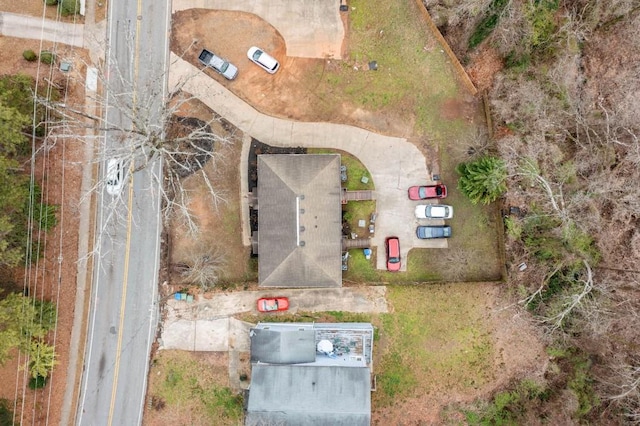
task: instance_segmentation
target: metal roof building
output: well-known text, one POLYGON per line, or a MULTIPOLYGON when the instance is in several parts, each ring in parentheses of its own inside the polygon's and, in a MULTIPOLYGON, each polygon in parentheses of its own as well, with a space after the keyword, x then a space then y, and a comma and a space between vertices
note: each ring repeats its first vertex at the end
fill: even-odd
POLYGON ((250 331, 252 370, 245 423, 250 426, 267 425, 369 425, 371 406, 371 365, 374 331, 370 323, 336 323, 328 324, 300 323, 260 323, 250 331), (332 353, 320 352, 321 343, 331 342, 332 353))
POLYGON ((368 367, 309 366, 285 365, 270 365, 258 364, 253 366, 249 401, 245 423, 248 426, 270 425, 305 426, 369 426, 371 417, 370 372, 368 367))

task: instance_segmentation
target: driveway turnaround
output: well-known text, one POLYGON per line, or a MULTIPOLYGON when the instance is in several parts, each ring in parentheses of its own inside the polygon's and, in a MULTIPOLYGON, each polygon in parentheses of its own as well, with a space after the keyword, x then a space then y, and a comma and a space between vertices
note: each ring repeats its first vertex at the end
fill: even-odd
POLYGON ((243 11, 257 15, 276 28, 286 41, 286 55, 294 57, 321 58, 341 58, 341 48, 345 32, 341 19, 339 9, 340 1, 297 0, 293 2, 289 0, 273 0, 265 1, 243 0, 226 1, 220 0, 174 0, 172 4, 173 12, 183 10, 195 8, 201 8, 217 10, 243 11))
MULTIPOLYGON (((447 248, 447 239, 429 240, 419 240, 415 235, 415 229, 419 224, 414 215, 415 206, 419 202, 408 200, 408 186, 429 184, 430 175, 423 155, 416 146, 405 139, 381 135, 355 127, 339 124, 299 122, 281 119, 262 114, 236 96, 219 83, 176 55, 172 54, 169 81, 170 92, 180 88, 196 97, 239 129, 266 144, 285 147, 317 147, 337 149, 348 152, 358 158, 370 172, 374 182, 378 216, 376 223, 376 232, 370 243, 382 250, 386 236, 396 236, 400 238, 402 259, 406 259, 409 250, 414 247, 429 248, 447 248)), ((386 269, 385 255, 378 255, 376 268, 386 269)), ((403 261, 401 270, 405 271, 407 262, 403 261)), ((240 188, 245 189, 248 185, 243 181, 240 188)))
MULTIPOLYGON (((324 289, 280 289, 276 291, 247 291, 215 294, 212 299, 205 299, 190 303, 183 301, 169 300, 166 305, 167 310, 161 337, 161 349, 178 349, 196 351, 225 351, 230 350, 249 351, 249 329, 252 325, 232 318, 232 314, 251 313, 257 314, 256 303, 261 296, 281 296, 289 298, 290 306, 288 313, 305 312, 340 311, 362 313, 387 313, 386 286, 365 286, 324 289)), ((278 314, 270 314, 266 317, 278 322, 278 314)))

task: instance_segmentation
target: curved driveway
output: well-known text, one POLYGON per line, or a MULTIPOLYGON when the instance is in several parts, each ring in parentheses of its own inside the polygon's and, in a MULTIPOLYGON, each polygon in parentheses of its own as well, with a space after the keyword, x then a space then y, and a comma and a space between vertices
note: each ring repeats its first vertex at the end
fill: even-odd
POLYGON ((286 55, 294 57, 321 58, 341 58, 341 48, 345 33, 339 10, 339 1, 299 0, 268 0, 264 1, 246 0, 172 0, 172 12, 195 8, 218 10, 243 11, 257 15, 277 29, 286 42, 286 55))
MULTIPOLYGON (((427 183, 429 174, 424 156, 414 145, 403 138, 390 137, 370 132, 356 127, 339 124, 300 122, 285 120, 262 114, 236 96, 215 80, 211 78, 189 63, 172 54, 169 76, 169 92, 179 88, 192 94, 242 131, 269 145, 287 147, 321 147, 343 150, 357 157, 369 171, 375 184, 378 216, 376 223, 376 233, 372 240, 374 246, 382 247, 386 236, 397 235, 401 241, 402 256, 405 260, 409 250, 414 247, 425 247, 442 248, 447 247, 447 240, 418 240, 415 236, 415 228, 418 224, 413 214, 416 203, 407 198, 407 188, 412 185, 427 183)), ((385 256, 377 256, 377 269, 385 269, 385 256)), ((402 270, 406 270, 406 262, 402 262, 402 270)), ((245 192, 247 185, 243 184, 241 190, 245 192)), ((245 204, 243 211, 249 209, 245 204)))

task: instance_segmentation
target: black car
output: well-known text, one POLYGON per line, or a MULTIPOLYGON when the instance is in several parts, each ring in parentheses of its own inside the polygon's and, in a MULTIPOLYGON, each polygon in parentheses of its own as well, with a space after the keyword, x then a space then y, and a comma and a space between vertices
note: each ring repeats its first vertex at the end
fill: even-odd
POLYGON ((416 234, 419 239, 449 238, 452 234, 451 226, 418 226, 416 229, 416 234))

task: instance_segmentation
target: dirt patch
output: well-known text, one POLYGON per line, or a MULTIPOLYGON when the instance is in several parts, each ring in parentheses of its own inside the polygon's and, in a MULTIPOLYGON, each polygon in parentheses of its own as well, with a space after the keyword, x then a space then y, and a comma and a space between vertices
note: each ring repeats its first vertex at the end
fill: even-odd
MULTIPOLYGON (((244 246, 242 242, 240 186, 240 172, 242 144, 242 133, 214 113, 198 100, 192 99, 182 105, 180 114, 189 117, 193 117, 209 124, 212 132, 221 137, 220 141, 215 143, 213 158, 208 161, 203 169, 183 179, 183 186, 188 197, 188 204, 198 229, 202 230, 197 239, 180 213, 176 213, 168 229, 171 249, 170 256, 170 265, 184 263, 186 254, 203 244, 215 246, 224 251, 226 262, 222 281, 243 281, 249 272, 249 248, 244 246), (215 191, 215 197, 211 192, 211 187, 215 191)), ((171 283, 178 286, 182 283, 180 277, 173 273, 171 283)))
POLYGON ((486 42, 481 48, 476 51, 471 52, 468 56, 469 60, 469 64, 466 68, 467 73, 479 91, 489 90, 492 87, 495 76, 504 66, 503 62, 497 50, 493 48, 486 42))
POLYGON ((172 31, 171 50, 194 65, 201 67, 197 58, 203 47, 212 50, 239 67, 239 77, 231 83, 209 69, 206 73, 223 84, 236 95, 263 113, 273 116, 301 121, 342 123, 373 130, 383 134, 407 136, 416 121, 408 104, 405 111, 392 110, 373 112, 352 106, 346 102, 336 101, 342 97, 340 93, 327 93, 317 89, 325 80, 325 69, 331 69, 342 74, 339 78, 348 84, 352 72, 365 73, 366 62, 358 64, 347 61, 287 57, 285 42, 277 30, 260 18, 249 13, 200 9, 190 9, 174 13, 172 17, 172 31), (270 75, 250 62, 245 54, 251 45, 258 45, 281 61, 281 69, 274 75, 270 75))

